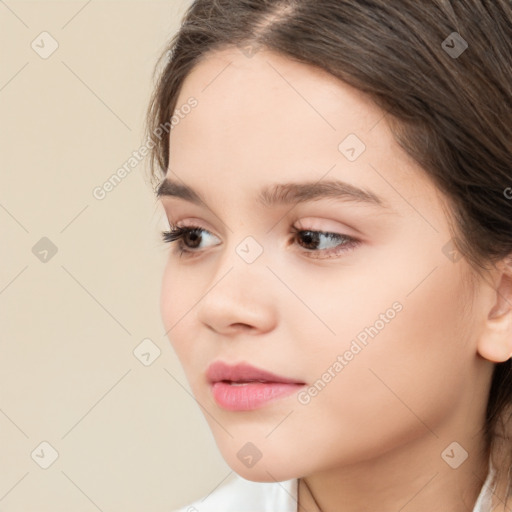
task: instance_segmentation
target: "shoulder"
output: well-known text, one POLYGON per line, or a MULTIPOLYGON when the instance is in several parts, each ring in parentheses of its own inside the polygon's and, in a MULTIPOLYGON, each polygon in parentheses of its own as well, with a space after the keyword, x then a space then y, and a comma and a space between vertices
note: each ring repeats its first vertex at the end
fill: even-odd
POLYGON ((194 502, 173 511, 175 512, 297 512, 297 479, 280 482, 253 482, 236 475, 235 479, 219 487, 209 494, 194 502))

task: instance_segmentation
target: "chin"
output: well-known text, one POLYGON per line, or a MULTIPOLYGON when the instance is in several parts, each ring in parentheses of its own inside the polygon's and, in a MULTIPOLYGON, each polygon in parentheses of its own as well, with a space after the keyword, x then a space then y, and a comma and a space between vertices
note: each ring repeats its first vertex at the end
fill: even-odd
POLYGON ((286 481, 298 477, 296 464, 293 468, 286 465, 284 466, 278 462, 272 464, 272 461, 264 460, 264 456, 251 467, 247 467, 235 456, 235 460, 225 459, 232 470, 244 479, 256 482, 265 482, 286 481))

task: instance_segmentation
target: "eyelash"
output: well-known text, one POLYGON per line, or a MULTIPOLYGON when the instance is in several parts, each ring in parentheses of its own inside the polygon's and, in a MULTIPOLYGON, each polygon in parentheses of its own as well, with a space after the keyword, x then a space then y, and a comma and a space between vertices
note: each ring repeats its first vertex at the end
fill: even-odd
MULTIPOLYGON (((315 235, 322 235, 330 239, 338 239, 342 241, 333 249, 303 251, 308 254, 317 253, 323 253, 328 255, 326 258, 335 257, 356 247, 360 244, 360 240, 350 236, 338 233, 309 230, 301 230, 292 225, 291 232, 294 236, 299 235, 303 236, 307 233, 315 235), (338 247, 344 247, 341 249, 338 247)), ((163 242, 168 243, 173 243, 177 242, 177 246, 175 252, 180 256, 190 257, 194 254, 198 254, 200 251, 188 248, 184 243, 184 239, 187 235, 192 234, 200 235, 202 231, 211 234, 209 231, 197 226, 182 227, 178 226, 171 226, 171 230, 161 232, 163 242)), ((316 256, 313 256, 314 259, 320 259, 316 256)))

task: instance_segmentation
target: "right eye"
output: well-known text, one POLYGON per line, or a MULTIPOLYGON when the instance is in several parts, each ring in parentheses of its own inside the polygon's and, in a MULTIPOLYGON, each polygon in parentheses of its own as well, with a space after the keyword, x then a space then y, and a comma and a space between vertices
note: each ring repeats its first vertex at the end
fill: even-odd
POLYGON ((198 245, 202 242, 204 237, 203 233, 207 233, 206 238, 211 237, 217 238, 206 230, 197 226, 184 227, 178 226, 172 226, 169 231, 164 231, 161 233, 163 241, 166 243, 171 243, 178 242, 177 247, 180 258, 184 253, 187 254, 198 252, 198 245))

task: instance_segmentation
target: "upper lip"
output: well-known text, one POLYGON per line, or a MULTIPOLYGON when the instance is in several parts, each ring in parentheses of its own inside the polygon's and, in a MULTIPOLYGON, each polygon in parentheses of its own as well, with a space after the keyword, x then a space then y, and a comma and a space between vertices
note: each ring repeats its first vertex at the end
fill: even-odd
POLYGON ((305 384, 303 382, 277 375, 262 369, 257 368, 245 363, 239 363, 234 365, 230 365, 221 361, 216 361, 209 366, 206 375, 210 383, 222 381, 239 382, 246 382, 255 381, 279 383, 305 384))

